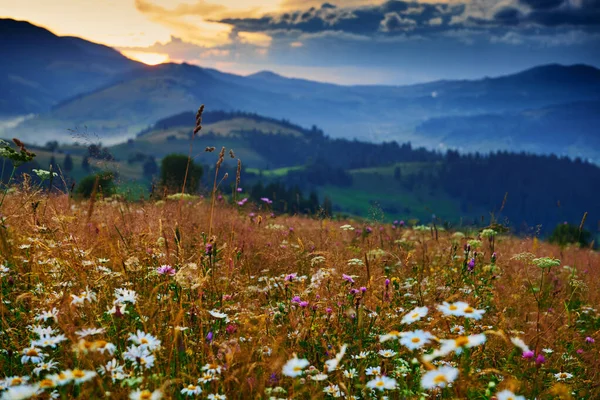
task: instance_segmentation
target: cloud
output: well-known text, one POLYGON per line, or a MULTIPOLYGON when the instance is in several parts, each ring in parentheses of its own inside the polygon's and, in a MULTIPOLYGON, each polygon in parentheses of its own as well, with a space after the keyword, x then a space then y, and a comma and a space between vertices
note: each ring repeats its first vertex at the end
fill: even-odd
MULTIPOLYGON (((135 0, 147 17, 173 29, 170 41, 152 45, 145 51, 166 54, 173 60, 182 60, 231 72, 248 73, 266 69, 310 79, 334 80, 339 83, 376 83, 412 83, 435 79, 461 79, 510 73, 544 63, 587 63, 600 66, 600 53, 594 51, 600 44, 600 15, 595 22, 584 13, 596 14, 600 0, 438 0, 416 1, 391 0, 385 1, 339 0, 320 1, 306 0, 283 0, 277 12, 257 12, 253 9, 243 14, 222 4, 234 4, 232 0, 188 0, 185 6, 163 0, 135 0), (365 71, 372 71, 373 76, 365 77, 365 71)), ((263 2, 275 5, 275 0, 263 2)))
POLYGON ((532 9, 537 10, 544 10, 553 9, 557 8, 565 2, 564 0, 520 0, 521 3, 528 6, 532 9))
POLYGON ((399 30, 403 31, 410 30, 414 29, 417 23, 414 19, 407 18, 402 16, 395 12, 391 12, 386 14, 380 24, 380 30, 383 32, 394 32, 399 30))
POLYGON ((158 14, 168 15, 172 17, 178 17, 190 15, 201 15, 206 17, 217 14, 222 14, 228 11, 228 8, 222 5, 209 3, 203 0, 197 0, 194 4, 184 3, 180 3, 174 8, 168 9, 158 5, 148 0, 135 0, 135 5, 138 10, 139 11, 145 14, 157 15, 158 14))

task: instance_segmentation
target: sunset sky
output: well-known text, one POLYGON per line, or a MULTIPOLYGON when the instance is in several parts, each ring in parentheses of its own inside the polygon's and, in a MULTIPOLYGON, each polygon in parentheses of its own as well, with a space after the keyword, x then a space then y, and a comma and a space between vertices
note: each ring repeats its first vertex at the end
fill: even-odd
POLYGON ((399 84, 451 78, 472 78, 509 73, 540 64, 553 63, 571 64, 582 63, 600 66, 600 0, 508 0, 394 1, 332 0, 328 2, 305 0, 0 0, 0 17, 26 20, 46 28, 59 35, 71 35, 115 47, 130 57, 149 63, 183 61, 241 74, 270 70, 289 76, 341 83, 376 83, 399 84))

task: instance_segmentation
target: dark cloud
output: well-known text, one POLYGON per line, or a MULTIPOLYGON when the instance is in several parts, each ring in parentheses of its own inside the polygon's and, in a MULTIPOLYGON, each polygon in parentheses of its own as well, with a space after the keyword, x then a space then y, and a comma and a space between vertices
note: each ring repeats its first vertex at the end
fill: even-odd
POLYGON ((600 0, 581 0, 577 2, 566 0, 516 0, 499 9, 497 2, 484 0, 478 1, 466 0, 462 3, 422 3, 414 1, 391 0, 379 5, 366 5, 351 7, 336 6, 329 3, 303 10, 287 12, 279 15, 267 15, 260 18, 227 18, 219 21, 233 26, 236 30, 254 32, 267 32, 275 30, 290 30, 311 33, 326 31, 339 31, 360 35, 389 35, 410 33, 421 35, 468 28, 484 30, 488 29, 539 26, 552 27, 564 25, 581 26, 593 26, 600 29, 600 0))
POLYGON ((566 1, 564 0, 520 0, 520 3, 529 7, 534 10, 545 10, 558 8, 560 6, 566 1))
POLYGON ((494 15, 494 20, 499 22, 504 25, 517 25, 522 17, 521 13, 518 9, 511 7, 504 7, 497 11, 494 15))
POLYGON ((465 5, 433 4, 393 0, 380 5, 372 6, 363 6, 351 8, 345 7, 337 7, 327 3, 319 7, 312 7, 307 10, 289 12, 278 15, 271 15, 258 18, 233 18, 223 19, 219 21, 231 25, 239 31, 262 32, 277 30, 291 30, 312 33, 323 31, 341 31, 353 34, 364 35, 371 35, 379 33, 391 34, 408 31, 420 27, 424 29, 431 26, 430 20, 440 21, 439 25, 448 25, 452 18, 463 13, 465 9, 465 5))

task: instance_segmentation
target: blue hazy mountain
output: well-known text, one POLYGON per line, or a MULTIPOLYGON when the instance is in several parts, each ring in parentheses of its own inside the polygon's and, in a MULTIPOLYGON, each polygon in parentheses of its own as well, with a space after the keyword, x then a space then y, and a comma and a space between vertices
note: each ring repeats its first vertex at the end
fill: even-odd
POLYGON ((36 113, 48 111, 50 106, 64 99, 109 83, 114 76, 137 66, 138 63, 128 59, 112 48, 100 45, 75 37, 59 37, 44 29, 26 22, 9 19, 0 19, 0 52, 1 56, 0 69, 0 116, 36 113))
POLYGON ((0 68, 0 86, 7 87, 0 102, 5 114, 39 113, 13 130, 26 140, 39 142, 43 139, 71 140, 68 129, 85 127, 106 143, 124 141, 162 118, 182 112, 195 110, 199 104, 206 104, 208 110, 243 111, 291 121, 307 127, 315 125, 332 137, 356 138, 371 141, 397 140, 435 148, 449 147, 480 151, 499 149, 536 151, 541 153, 556 152, 558 143, 570 146, 565 154, 598 158, 593 145, 598 136, 596 128, 600 101, 600 69, 584 65, 544 65, 511 75, 473 80, 450 80, 403 86, 344 86, 284 77, 268 71, 242 76, 187 64, 164 64, 152 67, 144 66, 127 59, 112 49, 75 38, 58 37, 45 30, 23 22, 4 20, 0 22, 0 50, 10 61, 0 68), (548 142, 550 137, 561 137, 565 140, 548 142))

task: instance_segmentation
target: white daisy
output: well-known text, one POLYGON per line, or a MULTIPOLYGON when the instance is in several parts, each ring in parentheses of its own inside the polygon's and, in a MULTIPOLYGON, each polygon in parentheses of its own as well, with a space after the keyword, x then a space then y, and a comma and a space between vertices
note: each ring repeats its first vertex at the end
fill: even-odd
POLYGON ((406 324, 410 324, 419 320, 428 314, 428 307, 424 306, 425 307, 417 307, 411 311, 402 318, 401 323, 406 324))
POLYGON ((374 379, 366 383, 366 385, 368 388, 380 390, 380 391, 387 390, 392 390, 396 388, 397 383, 395 379, 384 376, 379 376, 374 379))
POLYGON ((52 380, 57 386, 63 386, 69 383, 73 380, 73 377, 70 370, 65 370, 67 371, 62 371, 56 374, 50 375, 45 378, 52 380))
POLYGON ((441 305, 436 306, 444 315, 449 316, 462 316, 468 318, 472 318, 478 320, 482 318, 482 316, 485 312, 485 310, 478 310, 473 308, 467 303, 460 301, 451 304, 446 302, 441 305))
POLYGON ((73 371, 69 370, 65 371, 65 374, 71 375, 75 383, 78 384, 83 383, 92 379, 96 376, 96 372, 87 370, 74 369, 73 371))
POLYGON ((163 394, 160 390, 156 390, 153 392, 151 392, 147 390, 139 390, 139 389, 130 393, 129 398, 131 400, 157 400, 161 399, 163 394))
POLYGON ((341 360, 345 354, 347 348, 347 344, 343 344, 340 349, 340 352, 336 354, 335 358, 325 361, 325 364, 327 368, 327 371, 330 372, 336 370, 341 360))
POLYGON ((430 340, 435 337, 430 333, 422 330, 414 330, 416 331, 408 332, 404 333, 401 339, 400 338, 400 343, 406 347, 410 350, 415 350, 420 348, 427 344, 430 340))
POLYGON ((462 348, 470 348, 478 346, 483 344, 486 340, 485 334, 477 334, 475 335, 465 336, 461 336, 455 339, 444 339, 440 340, 441 345, 440 349, 436 349, 433 353, 425 355, 423 359, 428 362, 439 357, 443 357, 455 351, 457 355, 462 353, 462 348))
POLYGON ((56 347, 60 342, 65 341, 68 339, 62 334, 59 335, 55 336, 45 336, 37 340, 35 340, 31 342, 32 346, 47 347, 56 348, 56 347))
POLYGON ((393 357, 398 353, 393 350, 389 349, 383 349, 379 351, 378 354, 385 358, 389 358, 393 357))
POLYGON ((295 357, 285 362, 287 363, 283 366, 282 373, 287 376, 292 377, 296 377, 302 375, 304 371, 302 370, 310 364, 308 360, 304 359, 299 359, 295 357))
POLYGON ((421 379, 421 386, 425 389, 432 389, 436 387, 445 387, 452 382, 458 377, 459 369, 447 366, 442 366, 440 368, 426 372, 421 379))
POLYGON ((369 376, 373 375, 377 376, 381 375, 381 367, 379 366, 375 367, 367 367, 365 371, 365 374, 369 376))
POLYGON ((352 379, 358 376, 357 370, 353 368, 352 368, 348 370, 344 370, 343 373, 344 377, 347 378, 352 379))
POLYGON ((214 375, 220 374, 222 370, 222 368, 220 365, 216 364, 207 364, 202 367, 202 371, 204 371, 207 373, 214 375))
POLYGON ((126 303, 135 304, 137 300, 137 294, 135 291, 123 288, 118 288, 114 290, 115 301, 114 299, 114 304, 122 304, 126 303))
POLYGON ((504 390, 497 393, 496 392, 496 396, 497 400, 525 400, 527 399, 523 396, 514 394, 512 391, 508 390, 504 390))
POLYGON ((573 377, 573 375, 569 373, 563 372, 558 373, 554 374, 554 376, 557 381, 561 381, 569 379, 573 377))
POLYGON ((364 359, 368 357, 368 355, 372 352, 368 351, 362 351, 357 355, 353 355, 352 358, 355 359, 364 359))
POLYGON ((383 335, 380 335, 379 338, 380 343, 382 343, 386 341, 396 339, 402 336, 403 334, 402 332, 396 331, 392 331, 387 334, 383 335))
POLYGON ((155 356, 151 354, 147 347, 141 346, 132 345, 127 348, 127 352, 123 353, 123 358, 134 363, 137 368, 141 368, 150 369, 154 364, 155 360, 155 356))
POLYGON ((310 376, 310 379, 316 381, 323 381, 327 379, 328 377, 328 375, 323 373, 318 373, 320 374, 317 374, 310 376))
POLYGON ((148 348, 151 352, 161 347, 161 341, 152 335, 144 332, 139 329, 136 334, 130 334, 128 340, 131 341, 137 345, 148 348))
POLYGON ((48 371, 55 370, 58 364, 57 362, 51 360, 47 360, 49 361, 39 363, 33 370, 34 374, 38 375, 42 372, 46 372, 48 371))
POLYGON ((217 310, 208 310, 209 314, 216 318, 228 320, 228 315, 217 310))
POLYGON ((34 364, 38 364, 44 360, 44 357, 48 355, 44 353, 39 349, 34 346, 26 348, 22 351, 21 363, 24 364, 30 362, 34 364))
POLYGON ((77 334, 79 338, 83 338, 85 337, 94 335, 101 334, 105 332, 105 328, 84 328, 84 329, 76 331, 76 336, 77 334))
POLYGON ((56 308, 51 309, 53 310, 47 311, 43 311, 38 314, 33 318, 37 321, 44 321, 44 322, 50 319, 53 319, 55 323, 56 321, 57 323, 57 317, 59 313, 58 309, 56 308))
POLYGON ((523 340, 517 337, 513 337, 510 339, 513 344, 514 345, 519 348, 524 352, 529 352, 530 350, 530 349, 525 343, 523 340))
POLYGON ((40 388, 38 384, 32 385, 23 385, 11 387, 2 393, 1 400, 16 400, 27 399, 41 394, 40 388))
POLYGON ((199 386, 190 384, 183 389, 182 388, 180 392, 185 395, 190 396, 198 395, 202 393, 202 388, 199 386))
POLYGON ((340 389, 338 385, 332 384, 331 384, 326 387, 323 390, 324 393, 331 396, 335 398, 339 398, 344 396, 340 389))

